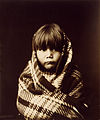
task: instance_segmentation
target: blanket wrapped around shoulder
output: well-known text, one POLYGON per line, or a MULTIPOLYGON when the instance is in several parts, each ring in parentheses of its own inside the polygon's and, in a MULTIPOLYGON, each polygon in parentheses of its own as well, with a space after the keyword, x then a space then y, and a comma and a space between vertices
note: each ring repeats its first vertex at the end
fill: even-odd
POLYGON ((85 118, 85 111, 87 110, 88 106, 85 100, 84 89, 83 82, 81 78, 81 75, 79 71, 77 66, 70 64, 68 66, 66 70, 63 75, 62 80, 63 78, 61 86, 58 88, 57 88, 53 85, 43 76, 41 77, 39 72, 37 71, 39 70, 32 71, 30 65, 31 67, 32 62, 30 61, 29 60, 28 64, 22 73, 19 78, 18 90, 17 103, 17 107, 20 113, 24 116, 26 120, 84 120, 85 118))

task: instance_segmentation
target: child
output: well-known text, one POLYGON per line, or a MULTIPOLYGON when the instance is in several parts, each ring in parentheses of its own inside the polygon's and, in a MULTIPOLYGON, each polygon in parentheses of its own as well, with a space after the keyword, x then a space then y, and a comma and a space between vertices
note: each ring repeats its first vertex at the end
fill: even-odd
POLYGON ((83 92, 83 82, 81 78, 81 75, 78 69, 77 65, 73 65, 72 62, 72 49, 71 42, 63 31, 58 24, 47 24, 43 26, 34 34, 32 41, 32 57, 28 64, 22 73, 19 78, 17 102, 17 107, 19 111, 24 117, 27 120, 84 120, 85 118, 85 114, 84 114, 88 107, 87 102, 86 104, 85 96, 83 92))

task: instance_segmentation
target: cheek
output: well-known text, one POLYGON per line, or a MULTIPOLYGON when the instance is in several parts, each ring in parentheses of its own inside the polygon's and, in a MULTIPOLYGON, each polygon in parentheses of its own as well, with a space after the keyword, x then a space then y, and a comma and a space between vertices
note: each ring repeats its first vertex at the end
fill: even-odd
POLYGON ((37 57, 38 59, 41 58, 41 53, 39 52, 37 52, 37 57))
POLYGON ((55 54, 55 59, 57 62, 60 58, 61 56, 61 52, 60 54, 59 52, 55 54))
POLYGON ((41 63, 42 63, 44 59, 44 55, 41 51, 37 51, 37 57, 40 62, 41 63))

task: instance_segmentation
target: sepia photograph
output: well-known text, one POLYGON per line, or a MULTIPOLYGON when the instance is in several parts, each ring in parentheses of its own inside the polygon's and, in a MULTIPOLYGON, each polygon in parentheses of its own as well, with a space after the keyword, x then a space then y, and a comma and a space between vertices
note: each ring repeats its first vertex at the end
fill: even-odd
POLYGON ((100 66, 100 0, 0 0, 0 120, 100 120, 100 66))

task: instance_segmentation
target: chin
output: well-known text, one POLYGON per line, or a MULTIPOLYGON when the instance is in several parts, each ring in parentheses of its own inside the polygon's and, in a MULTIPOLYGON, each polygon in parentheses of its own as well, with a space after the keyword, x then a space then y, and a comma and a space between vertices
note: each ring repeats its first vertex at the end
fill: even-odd
POLYGON ((48 65, 44 66, 40 64, 39 63, 40 70, 49 72, 54 73, 56 68, 56 66, 54 65, 48 65))
POLYGON ((45 71, 53 73, 51 72, 55 72, 55 67, 47 67, 46 66, 45 71))
POLYGON ((44 66, 46 70, 47 69, 48 70, 53 69, 56 67, 52 65, 47 65, 49 66, 44 66))

